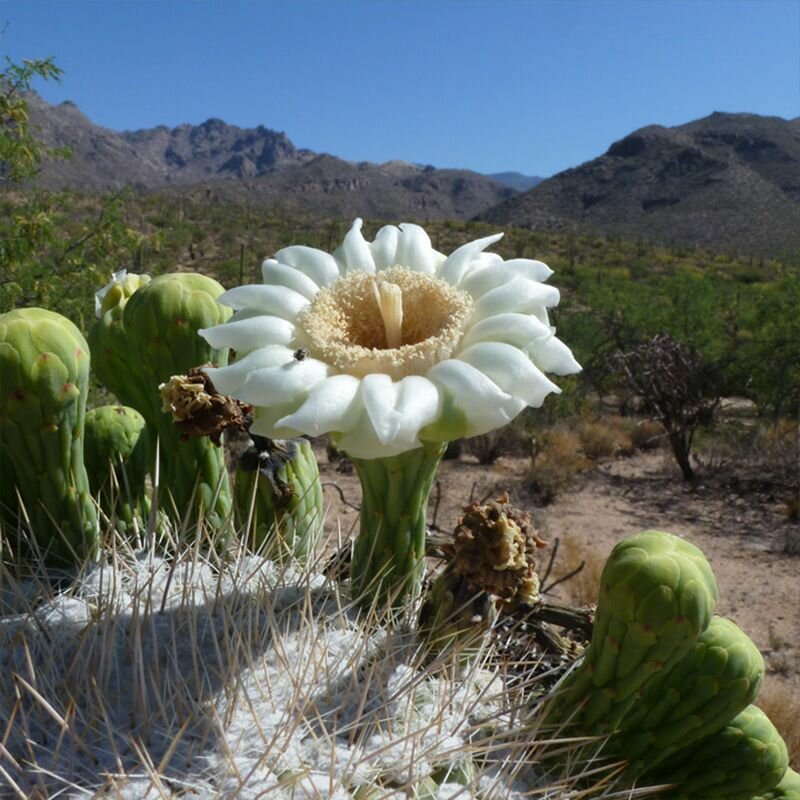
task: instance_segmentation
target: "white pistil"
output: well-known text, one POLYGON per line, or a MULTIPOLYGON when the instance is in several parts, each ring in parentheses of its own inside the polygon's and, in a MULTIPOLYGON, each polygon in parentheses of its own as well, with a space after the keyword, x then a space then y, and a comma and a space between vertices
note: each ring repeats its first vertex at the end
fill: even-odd
POLYGON ((399 348, 402 344, 402 328, 403 316, 402 293, 400 286, 387 282, 373 280, 373 291, 380 311, 384 326, 387 348, 392 349, 399 348))

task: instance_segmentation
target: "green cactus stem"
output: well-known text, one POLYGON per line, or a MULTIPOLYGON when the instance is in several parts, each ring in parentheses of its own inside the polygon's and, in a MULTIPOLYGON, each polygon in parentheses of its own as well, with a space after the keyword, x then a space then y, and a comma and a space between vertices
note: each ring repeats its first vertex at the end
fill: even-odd
POLYGON ((16 309, 0 316, 0 441, 13 468, 13 479, 30 522, 31 534, 46 560, 54 564, 72 564, 95 556, 98 549, 99 522, 96 508, 93 503, 83 457, 84 429, 90 358, 88 345, 77 327, 61 315, 39 308, 16 309))
MULTIPOLYGON (((117 305, 105 311, 98 324, 97 340, 110 354, 103 359, 98 375, 126 405, 132 406, 141 413, 159 439, 159 484, 162 497, 171 497, 171 501, 160 503, 171 514, 174 507, 179 522, 187 517, 193 522, 202 507, 204 520, 215 529, 221 528, 228 518, 232 503, 222 450, 207 438, 187 438, 164 410, 160 387, 175 375, 180 375, 201 364, 224 365, 227 361, 227 353, 214 350, 196 333, 199 329, 225 322, 231 311, 215 302, 223 290, 219 283, 203 275, 172 273, 159 276, 140 286, 125 299, 120 328, 105 320, 118 313, 117 305), (194 497, 194 507, 187 513, 194 497)), ((111 292, 101 302, 109 305, 111 292)))
POLYGON ((149 438, 146 434, 146 423, 143 416, 133 408, 119 405, 107 405, 92 409, 86 414, 84 455, 92 493, 98 500, 101 508, 109 518, 115 520, 118 528, 123 533, 131 532, 135 525, 142 525, 145 521, 150 508, 146 490, 146 479, 151 457, 149 450, 149 438))
POLYGON ((670 670, 684 655, 710 622, 718 597, 716 580, 703 554, 697 547, 669 533, 650 530, 628 537, 614 547, 604 567, 593 635, 582 662, 563 682, 546 713, 547 721, 560 724, 569 721, 583 734, 612 733, 636 701, 641 688, 657 673, 670 670))
POLYGON ((633 778, 652 768, 673 753, 718 731, 754 700, 763 681, 764 661, 756 645, 730 620, 715 616, 687 653, 669 670, 657 673, 646 685, 631 712, 622 719, 619 733, 609 742, 609 751, 629 761, 628 777, 633 778))
POLYGON ((360 517, 360 531, 354 543, 350 570, 353 594, 365 603, 388 609, 400 609, 419 594, 424 570, 427 504, 432 484, 445 446, 439 443, 427 443, 422 447, 393 456, 371 459, 352 459, 362 486, 362 501, 360 517))
POLYGON ((662 794, 663 800, 751 800, 755 797, 771 791, 777 787, 788 769, 788 755, 785 742, 763 711, 750 704, 721 730, 684 750, 680 750, 664 762, 653 772, 645 775, 639 784, 674 784, 675 788, 662 794))
POLYGON ((753 797, 752 800, 800 800, 800 775, 791 768, 788 768, 780 782, 772 789, 764 793, 753 797))
POLYGON ((239 458, 234 485, 234 493, 238 527, 246 529, 243 538, 251 548, 281 562, 289 558, 304 563, 311 558, 322 535, 324 514, 322 487, 317 464, 310 442, 302 438, 287 440, 272 440, 252 435, 253 444, 239 458))

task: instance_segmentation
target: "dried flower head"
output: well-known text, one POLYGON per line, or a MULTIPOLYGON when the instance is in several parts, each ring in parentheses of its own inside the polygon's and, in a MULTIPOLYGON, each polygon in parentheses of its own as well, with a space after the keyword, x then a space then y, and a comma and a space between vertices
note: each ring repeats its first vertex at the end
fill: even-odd
POLYGON ((195 367, 186 375, 176 375, 171 377, 169 381, 159 386, 162 398, 162 409, 172 414, 173 419, 180 429, 184 439, 208 436, 218 446, 222 432, 229 428, 247 430, 252 420, 252 406, 241 402, 232 397, 218 393, 203 367, 195 367))
POLYGON ((504 493, 497 500, 482 504, 476 502, 467 506, 454 532, 453 543, 445 546, 445 550, 452 558, 452 570, 464 577, 473 591, 483 591, 497 597, 504 606, 513 606, 518 604, 533 605, 539 599, 539 581, 536 572, 536 551, 547 544, 538 536, 532 524, 530 515, 510 506, 508 493, 504 493))

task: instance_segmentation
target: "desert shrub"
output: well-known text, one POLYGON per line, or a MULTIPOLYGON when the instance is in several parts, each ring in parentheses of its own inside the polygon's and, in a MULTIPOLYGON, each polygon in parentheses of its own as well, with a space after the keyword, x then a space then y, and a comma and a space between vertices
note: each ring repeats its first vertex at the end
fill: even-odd
POLYGON ((690 459, 695 433, 700 426, 710 424, 720 399, 721 379, 716 369, 704 360, 695 348, 677 341, 667 334, 658 334, 653 338, 626 351, 619 350, 615 357, 615 365, 636 393, 642 396, 647 409, 664 427, 676 461, 686 482, 694 480, 695 474, 690 459))
POLYGON ((511 424, 484 434, 463 440, 463 451, 477 458, 480 464, 490 465, 503 455, 525 455, 531 453, 532 445, 530 432, 521 424, 511 424))
POLYGON ((638 449, 643 450, 651 450, 656 449, 660 446, 664 439, 665 433, 663 426, 655 420, 644 419, 635 423, 631 429, 630 434, 633 445, 638 449))
POLYGON ((545 432, 535 439, 534 450, 527 478, 530 489, 540 502, 544 504, 552 502, 558 493, 566 489, 576 476, 590 468, 591 463, 582 450, 580 438, 576 432, 560 428, 555 428, 545 432))
POLYGON ((584 455, 593 461, 632 454, 635 449, 630 435, 626 429, 631 427, 620 417, 605 417, 598 419, 583 419, 578 426, 578 434, 584 455))

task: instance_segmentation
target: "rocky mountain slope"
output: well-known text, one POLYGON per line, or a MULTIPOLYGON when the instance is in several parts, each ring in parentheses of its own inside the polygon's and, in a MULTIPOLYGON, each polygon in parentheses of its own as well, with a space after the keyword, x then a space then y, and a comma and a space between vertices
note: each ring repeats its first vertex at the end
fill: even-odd
POLYGON ((653 125, 638 130, 611 145, 604 155, 546 180, 528 192, 515 196, 478 216, 500 225, 515 225, 544 230, 594 230, 669 242, 690 243, 717 249, 732 247, 775 253, 796 252, 800 246, 800 120, 718 112, 687 124, 670 128, 653 125))
POLYGON ((469 170, 444 170, 397 161, 381 164, 357 163, 296 148, 286 135, 261 126, 247 130, 213 118, 199 125, 164 126, 130 132, 117 132, 94 124, 70 101, 53 107, 32 93, 29 97, 31 122, 44 142, 51 147, 69 147, 72 158, 48 160, 35 182, 44 188, 99 192, 130 186, 141 191, 170 189, 183 194, 200 194, 224 201, 243 201, 267 205, 278 203, 317 213, 425 220, 452 218, 469 218, 513 195, 515 190, 469 170))

